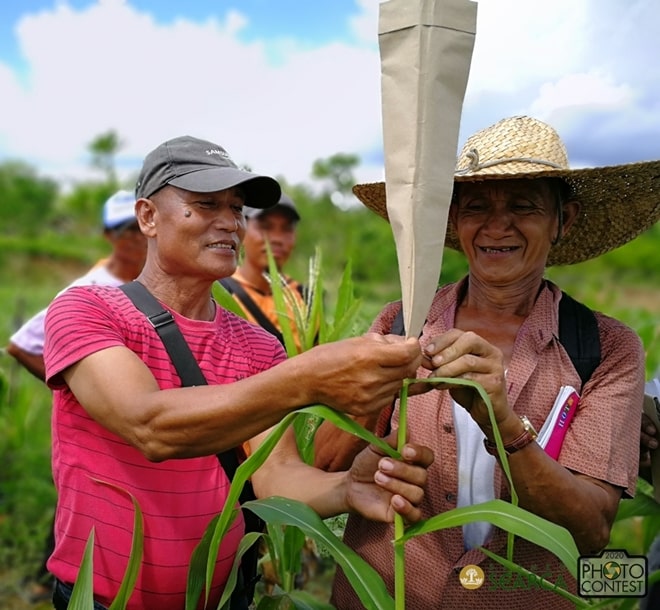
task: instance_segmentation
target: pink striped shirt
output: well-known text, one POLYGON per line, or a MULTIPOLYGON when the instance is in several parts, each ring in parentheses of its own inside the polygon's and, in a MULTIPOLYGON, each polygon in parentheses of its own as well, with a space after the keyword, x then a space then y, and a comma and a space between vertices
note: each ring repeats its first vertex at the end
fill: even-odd
MULTIPOLYGON (((85 545, 93 526, 95 533, 94 566, 94 598, 108 607, 117 593, 130 554, 134 514, 129 492, 136 498, 144 517, 144 559, 136 586, 128 606, 129 610, 145 609, 174 610, 184 609, 187 572, 192 552, 212 518, 222 510, 230 484, 215 456, 150 462, 139 451, 92 419, 62 380, 61 372, 75 363, 96 352, 115 346, 125 346, 135 352, 150 368, 162 390, 182 385, 156 331, 119 288, 104 286, 74 287, 52 301, 46 320, 45 360, 48 384, 54 391, 52 434, 52 459, 54 480, 58 494, 55 523, 56 545, 47 567, 60 581, 75 582, 85 545)), ((194 321, 172 312, 210 385, 230 383, 266 370, 286 358, 279 342, 266 332, 217 306, 214 321, 194 321)), ((241 518, 237 519, 220 546, 209 607, 216 606, 244 529, 241 518)))

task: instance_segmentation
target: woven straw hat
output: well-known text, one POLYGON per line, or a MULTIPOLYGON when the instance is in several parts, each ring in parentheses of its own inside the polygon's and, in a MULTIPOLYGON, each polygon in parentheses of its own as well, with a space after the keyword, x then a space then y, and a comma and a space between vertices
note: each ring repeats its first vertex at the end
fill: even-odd
MULTIPOLYGON (((459 156, 454 176, 455 182, 469 182, 486 180, 552 177, 564 179, 572 188, 573 197, 581 203, 580 213, 569 231, 550 251, 547 266, 578 263, 595 257, 627 243, 660 220, 660 161, 654 161, 596 168, 570 169, 565 147, 555 130, 545 123, 525 116, 504 119, 470 137, 466 142, 459 156)), ((355 185, 352 191, 362 203, 387 220, 385 182, 355 185)), ((458 239, 453 228, 448 225, 445 245, 460 251, 458 239)))

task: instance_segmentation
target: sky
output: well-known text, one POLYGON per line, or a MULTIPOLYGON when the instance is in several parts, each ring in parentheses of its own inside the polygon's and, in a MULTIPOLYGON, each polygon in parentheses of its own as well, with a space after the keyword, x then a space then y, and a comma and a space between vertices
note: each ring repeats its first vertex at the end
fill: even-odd
MULTIPOLYGON (((95 137, 111 129, 118 133, 122 143, 116 162, 120 177, 134 176, 147 153, 168 138, 190 134, 222 145, 236 162, 260 173, 284 178, 289 184, 314 183, 311 173, 313 162, 339 153, 356 154, 361 162, 354 173, 358 183, 384 179, 378 36, 379 0, 67 0, 23 0, 0 3, 0 162, 18 158, 65 185, 93 177, 88 146, 95 137)), ((548 122, 559 131, 574 167, 610 165, 660 158, 660 2, 653 0, 479 0, 475 44, 461 121, 459 147, 470 134, 507 116, 526 114, 548 122)))

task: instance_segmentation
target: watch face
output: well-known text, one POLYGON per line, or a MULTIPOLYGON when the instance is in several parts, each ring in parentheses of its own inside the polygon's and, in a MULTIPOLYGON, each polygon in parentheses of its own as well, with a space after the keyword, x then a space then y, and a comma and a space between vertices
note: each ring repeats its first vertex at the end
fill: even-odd
POLYGON ((525 429, 532 435, 533 439, 537 438, 538 434, 534 427, 530 421, 525 415, 521 416, 520 417, 525 429))

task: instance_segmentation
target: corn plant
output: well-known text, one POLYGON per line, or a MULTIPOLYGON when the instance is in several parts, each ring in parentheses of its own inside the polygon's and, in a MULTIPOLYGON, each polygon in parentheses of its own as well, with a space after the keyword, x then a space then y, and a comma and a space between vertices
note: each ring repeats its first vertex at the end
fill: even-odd
MULTIPOLYGON (((309 262, 309 270, 302 304, 297 293, 280 274, 267 241, 266 246, 269 266, 267 278, 271 287, 280 330, 284 340, 284 347, 289 357, 309 349, 318 343, 324 343, 355 335, 361 303, 354 295, 351 262, 346 265, 338 288, 334 315, 330 316, 325 306, 324 297, 325 290, 322 271, 322 256, 318 248, 309 262), (294 329, 299 341, 294 339, 294 329)), ((275 607, 274 603, 281 602, 283 606, 289 602, 302 603, 307 607, 321 608, 325 605, 318 600, 310 599, 308 593, 295 589, 295 577, 301 570, 301 555, 308 538, 298 527, 268 523, 266 532, 263 537, 268 552, 260 559, 260 566, 269 562, 277 577, 278 584, 273 595, 268 595, 267 603, 269 608, 275 607)), ((322 420, 317 414, 302 413, 292 421, 301 458, 309 465, 314 460, 314 435, 322 420)), ((246 317, 243 311, 234 299, 218 282, 214 287, 214 295, 220 304, 241 316, 246 317)))

